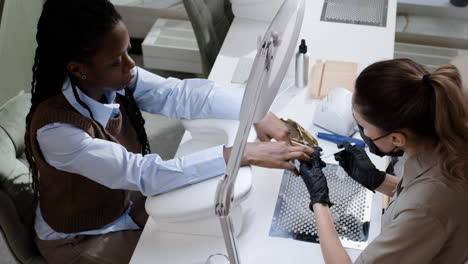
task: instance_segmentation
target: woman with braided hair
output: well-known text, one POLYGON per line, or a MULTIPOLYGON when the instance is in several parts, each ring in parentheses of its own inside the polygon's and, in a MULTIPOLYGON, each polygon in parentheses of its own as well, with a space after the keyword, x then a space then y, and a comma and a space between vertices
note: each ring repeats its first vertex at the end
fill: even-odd
MULTIPOLYGON (((243 89, 225 89, 208 80, 197 79, 183 80, 163 78, 137 67, 128 54, 130 46, 128 32, 120 16, 108 0, 46 0, 38 24, 36 39, 38 44, 33 68, 32 93, 32 105, 26 121, 27 128, 25 137, 27 156, 31 166, 34 190, 38 201, 35 220, 36 242, 41 253, 49 263, 128 263, 139 237, 147 216, 143 208, 144 197, 168 191, 223 174, 230 154, 230 148, 218 146, 182 157, 164 161, 150 150, 140 109, 151 113, 186 119, 209 118, 238 119, 243 89)), ((256 127, 258 137, 264 142, 248 143, 242 163, 290 170, 298 174, 294 166, 288 162, 293 159, 309 160, 312 148, 289 146, 287 127, 270 112, 256 127)))
MULTIPOLYGON (((335 158, 352 179, 372 191, 378 191, 393 197, 382 218, 382 227, 381 232, 358 257, 355 263, 466 263, 468 257, 468 105, 463 96, 461 79, 458 70, 452 65, 445 65, 430 74, 419 64, 408 59, 397 59, 374 63, 362 71, 356 81, 353 99, 353 113, 362 137, 368 146, 370 152, 379 156, 390 156, 395 157, 406 155, 403 174, 401 179, 377 169, 370 160, 365 150, 345 142, 338 145, 345 150, 335 154, 335 158)), ((319 154, 311 157, 313 162, 302 162, 300 171, 311 197, 310 208, 315 212, 322 251, 326 263, 352 263, 340 242, 334 227, 329 207, 333 204, 329 199, 327 183, 322 171, 319 154)))

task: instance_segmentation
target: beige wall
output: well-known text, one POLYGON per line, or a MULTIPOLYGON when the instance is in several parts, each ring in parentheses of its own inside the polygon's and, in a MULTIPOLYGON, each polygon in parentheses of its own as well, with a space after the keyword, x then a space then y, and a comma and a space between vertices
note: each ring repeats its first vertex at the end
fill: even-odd
POLYGON ((22 90, 29 92, 31 88, 32 72, 33 61, 36 44, 35 38, 37 23, 42 7, 43 0, 4 0, 4 6, 0 26, 0 105, 17 94, 22 90))

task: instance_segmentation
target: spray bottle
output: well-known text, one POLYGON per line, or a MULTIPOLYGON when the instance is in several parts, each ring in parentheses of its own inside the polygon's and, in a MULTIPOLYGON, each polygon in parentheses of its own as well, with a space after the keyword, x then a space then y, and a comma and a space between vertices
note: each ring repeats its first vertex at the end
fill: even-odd
POLYGON ((308 81, 309 69, 309 56, 307 52, 307 48, 306 44, 305 39, 302 39, 299 47, 299 51, 296 53, 295 62, 295 86, 299 88, 302 88, 307 85, 308 81))

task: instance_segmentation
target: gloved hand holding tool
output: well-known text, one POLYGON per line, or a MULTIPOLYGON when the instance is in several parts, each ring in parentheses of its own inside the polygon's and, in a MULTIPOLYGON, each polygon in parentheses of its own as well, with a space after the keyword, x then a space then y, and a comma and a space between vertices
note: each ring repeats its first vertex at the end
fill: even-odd
POLYGON ((372 163, 364 149, 359 147, 355 145, 351 145, 348 141, 344 141, 336 145, 340 148, 344 148, 344 150, 339 152, 335 154, 335 160, 337 160, 342 168, 346 171, 348 175, 363 186, 372 191, 373 191, 380 186, 386 177, 386 173, 377 169, 373 163, 372 163))

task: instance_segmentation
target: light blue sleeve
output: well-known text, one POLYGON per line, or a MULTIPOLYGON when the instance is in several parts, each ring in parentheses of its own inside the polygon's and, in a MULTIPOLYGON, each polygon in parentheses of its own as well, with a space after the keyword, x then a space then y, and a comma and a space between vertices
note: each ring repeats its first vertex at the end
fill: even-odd
POLYGON ((209 118, 238 120, 244 89, 238 88, 222 88, 212 81, 205 79, 191 79, 181 80, 174 78, 164 78, 136 66, 136 78, 134 82, 130 87, 134 92, 134 97, 139 107, 144 111, 174 118, 187 119, 196 119, 209 118))
POLYGON ((121 145, 113 142, 93 138, 82 130, 69 124, 55 123, 44 126, 37 131, 37 139, 42 153, 46 161, 52 166, 63 171, 79 174, 107 187, 114 189, 138 190, 147 196, 162 193, 205 180, 224 173, 226 166, 223 154, 224 145, 217 146, 188 155, 165 161, 157 154, 148 154, 144 156, 129 152, 121 145))

